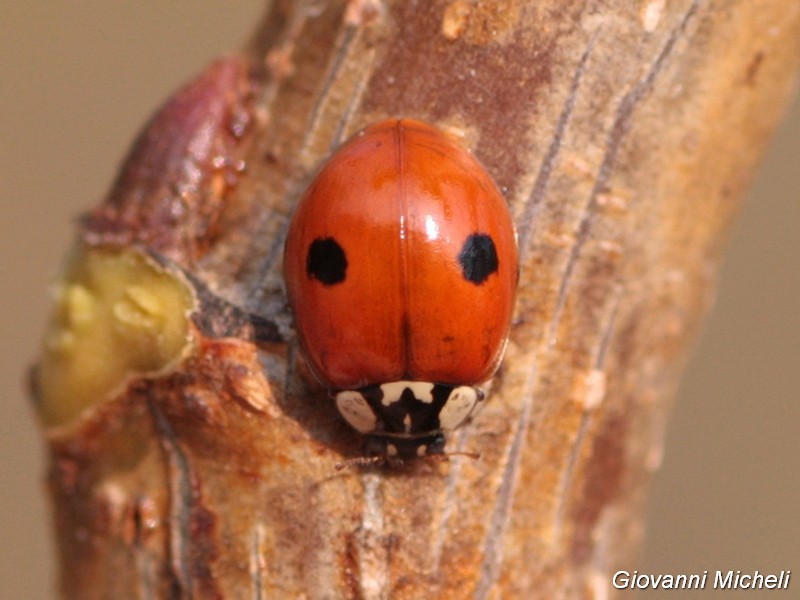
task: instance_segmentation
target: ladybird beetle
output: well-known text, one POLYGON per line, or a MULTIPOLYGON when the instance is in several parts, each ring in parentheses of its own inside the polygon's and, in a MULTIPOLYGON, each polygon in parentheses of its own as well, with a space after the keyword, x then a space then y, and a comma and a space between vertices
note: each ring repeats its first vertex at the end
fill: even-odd
POLYGON ((518 276, 518 252, 514 226, 505 201, 493 180, 475 158, 435 128, 419 121, 393 119, 374 124, 354 136, 324 165, 300 201, 287 232, 284 263, 287 291, 301 345, 313 374, 330 390, 342 418, 367 438, 367 454, 383 459, 405 460, 444 452, 445 434, 465 423, 484 396, 479 386, 493 376, 505 350, 518 276))

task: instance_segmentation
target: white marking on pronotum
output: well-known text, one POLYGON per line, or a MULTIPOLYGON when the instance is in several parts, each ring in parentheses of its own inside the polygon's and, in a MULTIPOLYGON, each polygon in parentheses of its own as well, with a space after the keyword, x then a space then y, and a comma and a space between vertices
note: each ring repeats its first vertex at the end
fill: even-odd
POLYGON ((439 413, 439 423, 441 429, 450 431, 454 430, 462 424, 470 415, 474 409, 478 401, 478 393, 474 388, 467 386, 459 386, 453 390, 439 413))
POLYGON ((339 411, 342 416, 353 428, 362 433, 369 433, 375 430, 377 422, 377 418, 373 410, 369 405, 363 395, 357 391, 343 391, 336 394, 335 399, 336 404, 339 411))
POLYGON ((403 421, 406 433, 409 433, 411 430, 412 422, 410 414, 406 414, 403 421))
POLYGON ((434 387, 434 383, 414 381, 396 381, 383 384, 379 387, 383 391, 382 405, 389 406, 400 399, 405 389, 410 389, 417 400, 426 403, 434 402, 432 392, 434 387))

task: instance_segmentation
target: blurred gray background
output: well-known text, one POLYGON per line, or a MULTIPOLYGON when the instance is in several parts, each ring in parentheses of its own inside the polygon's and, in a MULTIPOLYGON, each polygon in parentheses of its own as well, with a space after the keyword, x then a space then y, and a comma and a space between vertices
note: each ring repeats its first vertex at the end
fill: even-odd
MULTIPOLYGON (((0 154, 2 273, 4 282, 0 372, 4 396, 0 404, 0 486, 0 598, 27 600, 54 597, 54 549, 49 535, 50 515, 43 489, 44 451, 22 383, 24 371, 36 355, 47 314, 47 287, 72 239, 74 218, 101 198, 137 129, 168 94, 215 56, 240 45, 261 15, 263 0, 125 3, 96 0, 73 3, 48 1, 16 2, 0 0, 0 154)), ((661 573, 726 569, 794 570, 794 597, 800 586, 800 266, 800 105, 797 101, 778 131, 731 239, 717 304, 689 366, 669 427, 664 464, 653 485, 648 518, 648 539, 641 559, 629 569, 661 573)), ((623 592, 621 598, 695 597, 702 592, 623 592)), ((731 594, 705 590, 703 598, 727 597, 731 594)))

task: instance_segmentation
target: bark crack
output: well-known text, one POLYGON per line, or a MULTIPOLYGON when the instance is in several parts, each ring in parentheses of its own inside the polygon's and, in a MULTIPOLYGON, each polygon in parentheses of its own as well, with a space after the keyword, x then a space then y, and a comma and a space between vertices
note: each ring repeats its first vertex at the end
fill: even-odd
POLYGON ((575 438, 571 448, 560 491, 554 526, 555 538, 559 537, 564 518, 564 513, 575 470, 591 417, 602 398, 597 397, 598 391, 595 386, 605 385, 604 375, 602 371, 609 342, 614 330, 621 293, 619 290, 613 301, 607 323, 604 328, 598 345, 593 368, 587 376, 586 391, 584 399, 584 408, 575 438), (591 377, 596 374, 600 374, 603 378, 597 382, 591 377))
POLYGON ((170 502, 168 531, 170 563, 175 579, 191 598, 193 594, 193 581, 188 553, 192 541, 190 534, 190 517, 195 498, 193 491, 191 467, 187 458, 180 445, 172 425, 158 406, 156 400, 148 394, 147 405, 153 419, 160 443, 167 459, 167 472, 170 502))
POLYGON ((359 585, 364 600, 378 600, 388 597, 388 575, 390 571, 388 552, 384 530, 383 498, 381 492, 381 478, 374 474, 364 474, 362 479, 364 488, 364 506, 360 531, 360 548, 358 556, 359 585))
MULTIPOLYGON (((439 525, 435 530, 436 533, 433 542, 431 553, 431 572, 439 572, 441 563, 442 552, 445 539, 448 534, 448 523, 455 507, 456 489, 461 469, 461 460, 450 460, 451 467, 447 473, 445 483, 445 493, 439 525)), ((464 451, 464 442, 467 436, 467 429, 460 429, 457 434, 456 452, 460 452, 464 451)))
POLYGON ((259 523, 253 528, 250 561, 250 573, 252 593, 253 600, 263 600, 263 574, 265 566, 262 554, 263 525, 259 523))
MULTIPOLYGON (((347 136, 348 126, 352 120, 353 116, 360 105, 360 103, 368 84, 372 77, 372 71, 368 68, 359 79, 352 91, 350 99, 344 109, 342 116, 338 121, 329 148, 329 152, 333 153, 336 148, 346 140, 347 136)), ((374 50, 370 49, 367 53, 367 57, 366 61, 371 68, 377 55, 374 50)))
POLYGON ((525 208, 519 222, 519 230, 520 260, 521 264, 525 264, 530 253, 530 238, 532 234, 532 224, 535 220, 542 200, 546 191, 555 162, 560 152, 564 136, 577 100, 578 90, 599 31, 599 29, 593 33, 579 62, 573 75, 568 93, 558 119, 552 139, 538 172, 533 186, 525 203, 525 208))
POLYGON ((639 79, 633 87, 624 95, 615 112, 615 118, 606 140, 606 150, 600 165, 588 200, 583 210, 575 241, 572 246, 561 281, 551 324, 548 344, 550 348, 556 343, 556 333, 566 301, 566 293, 571 281, 575 265, 590 234, 596 213, 598 197, 606 188, 616 161, 619 150, 630 126, 632 117, 639 102, 651 88, 657 76, 662 72, 670 57, 676 43, 684 33, 692 17, 700 4, 700 0, 694 0, 678 25, 672 32, 644 77, 639 79))
MULTIPOLYGON (((307 146, 319 127, 319 123, 323 105, 329 100, 329 93, 334 86, 345 63, 346 58, 359 30, 354 25, 348 25, 343 30, 341 40, 333 52, 327 75, 320 88, 318 99, 313 108, 310 114, 309 125, 306 129, 306 133, 302 145, 307 146)), ((370 72, 367 68, 366 72, 370 72)))
POLYGON ((531 392, 536 379, 536 369, 532 368, 526 380, 524 389, 522 409, 504 467, 496 501, 493 507, 490 523, 483 546, 483 559, 480 569, 480 577, 474 596, 475 600, 483 600, 487 598, 496 579, 501 557, 499 549, 502 545, 502 538, 507 525, 517 479, 518 467, 521 457, 524 439, 530 425, 533 401, 531 392))
MULTIPOLYGON (((315 15, 313 6, 307 6, 303 3, 298 3, 302 5, 294 10, 281 37, 271 48, 267 53, 266 62, 270 69, 271 76, 264 85, 258 104, 260 112, 265 116, 262 127, 266 128, 271 118, 273 105, 276 103, 284 83, 292 70, 291 64, 294 51, 299 37, 307 20, 315 15)), ((283 255, 282 250, 288 226, 288 216, 284 215, 283 221, 274 236, 272 243, 266 252, 264 260, 259 269, 261 275, 258 285, 260 289, 265 287, 271 276, 274 269, 279 262, 283 255)), ((284 201, 290 187, 287 182, 283 190, 284 201)))

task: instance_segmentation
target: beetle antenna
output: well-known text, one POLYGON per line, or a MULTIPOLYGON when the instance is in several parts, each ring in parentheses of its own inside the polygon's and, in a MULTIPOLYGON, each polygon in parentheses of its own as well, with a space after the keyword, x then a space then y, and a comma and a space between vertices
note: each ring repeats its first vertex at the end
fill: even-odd
POLYGON ((336 463, 335 466, 336 471, 340 471, 346 468, 357 466, 367 466, 379 464, 383 464, 388 459, 380 454, 375 456, 365 456, 353 458, 336 463))

